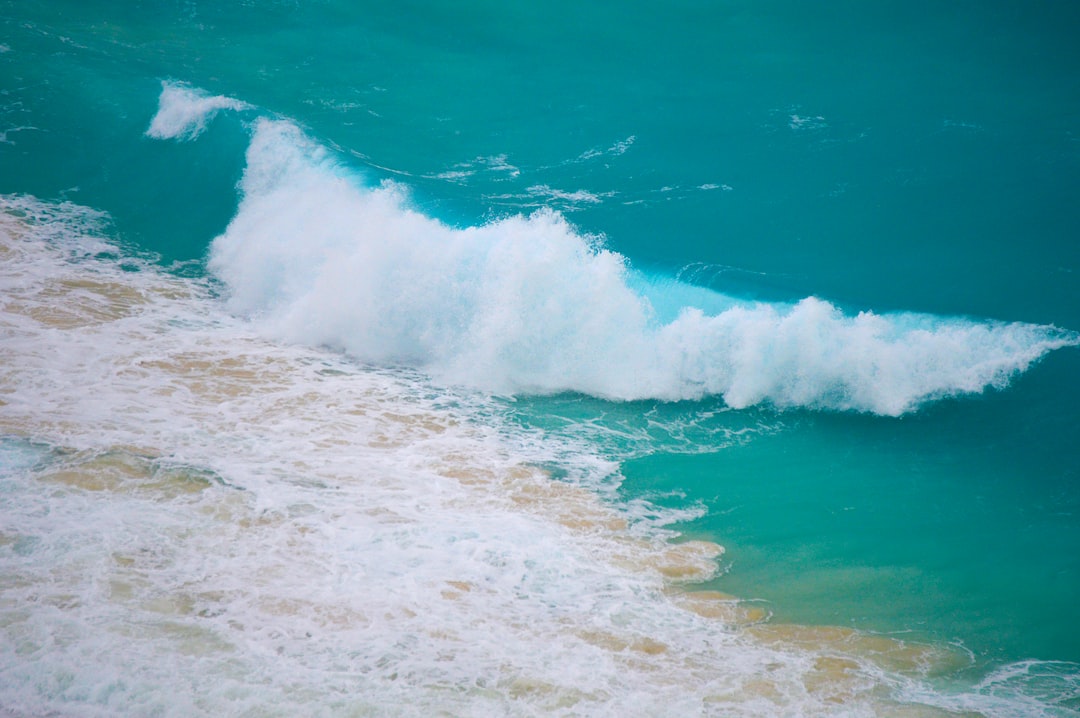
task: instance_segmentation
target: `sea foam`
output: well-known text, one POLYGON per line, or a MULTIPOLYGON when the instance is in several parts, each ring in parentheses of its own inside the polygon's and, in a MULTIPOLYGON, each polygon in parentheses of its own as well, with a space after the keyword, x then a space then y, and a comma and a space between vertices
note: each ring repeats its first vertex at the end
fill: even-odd
POLYGON ((229 110, 240 111, 252 109, 247 103, 223 96, 212 96, 199 89, 175 82, 163 81, 159 102, 159 108, 145 134, 149 137, 157 139, 168 139, 191 140, 199 136, 206 128, 208 122, 221 110, 229 110))
MULTIPOLYGON (((787 626, 769 621, 765 610, 692 585, 715 574, 720 547, 704 541, 666 542, 673 533, 635 519, 634 508, 599 500, 591 490, 618 467, 502 418, 492 397, 435 386, 416 371, 364 368, 325 350, 268 341, 227 313, 204 280, 178 277, 123 253, 98 234, 107 217, 85 208, 0 196, 0 475, 0 646, 0 704, 21 715, 385 714, 429 715, 440 710, 462 715, 952 715, 955 708, 993 715, 1053 715, 1031 709, 1073 669, 1012 666, 969 691, 942 693, 931 681, 969 664, 961 653, 841 628, 787 626), (1038 700, 1011 696, 1019 672, 1037 677, 1038 700), (536 466, 558 465, 573 482, 554 481, 536 466)), ((578 237, 581 264, 618 278, 626 267, 578 237)), ((571 238, 556 216, 520 221, 571 238)), ((420 229, 438 223, 412 214, 420 229)))
MULTIPOLYGON (((630 515, 583 488, 609 470, 586 455, 560 462, 582 485, 553 481, 534 466, 551 462, 554 441, 498 421, 488 397, 464 395, 454 409, 416 372, 366 369, 326 351, 271 342, 252 334, 246 323, 226 315, 203 281, 172 276, 149 264, 100 252, 99 213, 0 196, 0 397, 0 576, 0 704, 20 715, 430 715, 444 710, 460 715, 821 715, 842 699, 847 715, 878 715, 891 681, 922 683, 928 671, 906 659, 896 675, 872 651, 807 643, 779 625, 764 641, 741 628, 765 619, 765 611, 684 586, 715 574, 720 547, 702 540, 668 544, 665 533, 628 525, 630 515), (846 661, 838 671, 816 659, 839 650, 846 661)), ((940 653, 927 646, 916 657, 940 653)))
POLYGON ((261 119, 254 126, 238 212, 223 235, 214 240, 208 267, 227 285, 233 310, 252 317, 270 335, 293 342, 335 347, 365 361, 416 366, 442 381, 497 393, 582 393, 615 400, 680 400, 719 396, 736 409, 756 404, 901 415, 928 401, 1002 387, 1050 350, 1077 344, 1077 335, 1054 327, 912 314, 846 313, 824 299, 809 297, 793 304, 748 302, 700 291, 707 301, 687 304, 662 315, 656 308, 672 296, 694 296, 676 281, 651 279, 632 270, 626 258, 606 248, 600 238, 579 233, 562 215, 549 209, 458 229, 412 209, 405 187, 391 181, 370 187, 290 122, 261 119))

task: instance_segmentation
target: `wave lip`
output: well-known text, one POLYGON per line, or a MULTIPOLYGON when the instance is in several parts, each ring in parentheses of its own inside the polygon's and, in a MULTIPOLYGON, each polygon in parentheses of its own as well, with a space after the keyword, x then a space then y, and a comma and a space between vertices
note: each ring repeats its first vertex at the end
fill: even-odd
POLYGON ((799 407, 835 410, 852 410, 894 416, 910 412, 929 401, 1006 387, 1013 376, 1024 371, 1051 350, 1078 344, 1077 334, 1046 326, 949 318, 914 313, 878 315, 866 311, 850 317, 828 302, 811 296, 790 307, 766 304, 731 308, 712 317, 691 308, 661 332, 669 366, 681 366, 680 381, 685 388, 698 387, 697 395, 719 394, 735 409, 766 402, 782 408, 799 407))
POLYGON ((150 138, 161 139, 194 140, 205 130, 208 123, 220 110, 244 111, 254 109, 250 104, 224 96, 213 96, 202 90, 178 83, 163 80, 158 110, 145 133, 150 138))
POLYGON ((667 279, 655 280, 635 272, 624 257, 604 247, 599 238, 578 233, 561 214, 547 208, 462 229, 448 226, 411 208, 406 190, 392 181, 368 188, 289 121, 261 119, 254 125, 238 212, 222 236, 213 241, 208 268, 228 285, 232 309, 253 318, 273 336, 295 342, 335 347, 365 361, 417 366, 444 382, 505 394, 577 392, 614 400, 694 400, 717 395, 735 409, 762 404, 782 408, 853 411, 895 416, 914 411, 927 402, 1003 387, 1048 352, 1080 343, 1077 333, 1046 326, 914 314, 846 314, 827 301, 811 296, 794 304, 745 302, 667 279))

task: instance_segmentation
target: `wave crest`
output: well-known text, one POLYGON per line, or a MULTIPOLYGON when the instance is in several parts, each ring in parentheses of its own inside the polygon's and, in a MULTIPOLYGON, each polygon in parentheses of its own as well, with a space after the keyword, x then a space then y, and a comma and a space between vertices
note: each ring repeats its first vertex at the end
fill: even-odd
POLYGON ((671 321, 660 321, 650 299, 694 295, 670 280, 654 281, 635 273, 622 256, 605 248, 598 238, 578 233, 559 213, 547 209, 474 227, 454 228, 410 208, 405 189, 393 182, 366 188, 290 122, 265 120, 256 123, 242 183, 243 197, 236 217, 211 247, 210 269, 228 285, 233 310, 253 316, 271 334, 291 341, 334 346, 366 361, 416 365, 445 381, 500 393, 552 393, 572 391, 618 400, 650 399, 679 400, 718 395, 734 408, 758 404, 900 415, 932 400, 1000 387, 1049 351, 1078 343, 1076 334, 1045 326, 907 314, 845 314, 831 303, 811 296, 795 304, 742 302, 716 295, 708 303, 727 308, 711 314, 694 305, 684 305, 671 321))
POLYGON ((145 134, 153 139, 168 139, 191 140, 196 138, 205 130, 208 123, 220 110, 242 111, 253 109, 251 105, 225 96, 212 96, 201 90, 177 83, 162 81, 162 93, 159 97, 159 108, 145 134))

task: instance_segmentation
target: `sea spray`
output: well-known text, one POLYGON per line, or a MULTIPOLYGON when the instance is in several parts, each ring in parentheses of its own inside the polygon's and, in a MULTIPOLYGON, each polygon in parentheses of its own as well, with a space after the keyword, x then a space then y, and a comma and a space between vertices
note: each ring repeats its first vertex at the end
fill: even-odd
POLYGON ((812 297, 793 304, 750 302, 719 296, 709 302, 729 307, 713 314, 685 305, 672 320, 661 321, 646 295, 632 287, 648 284, 650 293, 662 292, 670 280, 654 281, 639 274, 597 237, 582 235, 559 214, 547 209, 464 228, 455 228, 412 209, 404 186, 388 181, 371 188, 288 121, 261 119, 254 125, 237 215, 211 248, 209 268, 228 288, 231 308, 254 319, 271 336, 295 342, 339 348, 364 361, 413 365, 448 383, 506 394, 576 392, 617 400, 656 399, 671 401, 719 396, 736 409, 756 404, 901 415, 928 401, 998 388, 1050 351, 1078 343, 1075 333, 1044 326, 908 314, 845 313, 827 301, 812 297))
POLYGON ((221 110, 243 111, 254 108, 246 103, 223 96, 213 96, 199 89, 180 83, 163 80, 158 110, 145 133, 149 138, 160 139, 194 140, 205 130, 208 123, 221 110))

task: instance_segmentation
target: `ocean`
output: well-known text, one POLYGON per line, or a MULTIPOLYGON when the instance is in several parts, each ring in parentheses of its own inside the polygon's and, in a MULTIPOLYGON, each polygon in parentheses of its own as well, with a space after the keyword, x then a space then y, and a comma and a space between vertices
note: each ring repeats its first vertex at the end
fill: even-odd
POLYGON ((985 716, 1080 716, 1080 43, 1080 5, 1047 1, 924 2, 460 2, 0 0, 0 716, 985 716))

